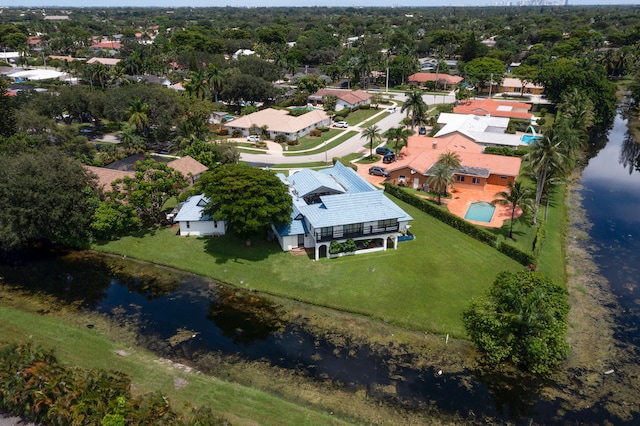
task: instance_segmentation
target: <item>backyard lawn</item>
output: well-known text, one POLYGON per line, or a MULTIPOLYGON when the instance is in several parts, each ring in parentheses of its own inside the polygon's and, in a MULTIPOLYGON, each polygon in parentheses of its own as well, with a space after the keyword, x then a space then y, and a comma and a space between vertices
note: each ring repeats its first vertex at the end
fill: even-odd
POLYGON ((296 256, 281 251, 277 242, 258 237, 252 239, 252 247, 246 247, 243 241, 229 235, 218 238, 178 237, 175 228, 163 228, 142 237, 129 237, 95 246, 96 250, 116 253, 174 267, 220 280, 234 286, 251 289, 318 305, 361 314, 412 329, 464 337, 461 314, 471 298, 484 292, 490 285, 498 272, 505 270, 518 271, 522 266, 495 250, 457 231, 426 214, 394 199, 404 209, 414 218, 411 229, 417 239, 399 244, 399 249, 362 255, 314 261, 306 255, 296 256))

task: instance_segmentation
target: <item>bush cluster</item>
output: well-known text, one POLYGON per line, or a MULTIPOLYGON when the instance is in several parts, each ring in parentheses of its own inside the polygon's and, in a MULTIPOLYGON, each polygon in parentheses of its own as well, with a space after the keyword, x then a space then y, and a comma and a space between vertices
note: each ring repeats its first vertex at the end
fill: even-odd
POLYGON ((228 129, 224 128, 220 128, 222 129, 218 129, 216 132, 218 136, 227 136, 229 134, 228 129))
POLYGON ((52 352, 27 344, 6 346, 0 350, 0 411, 6 411, 20 415, 36 422, 52 425, 73 425, 71 424, 120 426, 129 425, 195 425, 229 425, 228 421, 207 409, 192 409, 188 414, 180 415, 173 410, 166 397, 159 393, 136 396, 131 395, 131 381, 125 374, 108 372, 100 369, 83 369, 60 364, 52 352))
POLYGON ((487 147, 484 149, 484 153, 489 154, 518 157, 522 157, 530 151, 526 149, 521 149, 515 150, 508 147, 487 147))
POLYGON ((329 251, 330 254, 347 253, 356 252, 357 246, 353 239, 349 239, 343 243, 340 243, 335 241, 330 244, 329 251))
POLYGON ((322 131, 318 129, 314 129, 310 131, 309 135, 313 137, 320 137, 322 135, 322 131))

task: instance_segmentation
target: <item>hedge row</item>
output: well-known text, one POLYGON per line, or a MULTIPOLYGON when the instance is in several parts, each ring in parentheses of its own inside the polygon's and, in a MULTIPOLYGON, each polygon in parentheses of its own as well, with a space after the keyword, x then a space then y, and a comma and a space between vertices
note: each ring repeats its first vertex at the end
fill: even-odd
POLYGON ((522 157, 528 153, 530 149, 521 149, 515 150, 508 147, 486 147, 483 152, 487 154, 501 155, 504 156, 522 157))
POLYGON ((440 208, 428 201, 417 197, 406 192, 399 187, 390 183, 384 183, 385 191, 404 202, 413 206, 430 215, 444 223, 464 233, 477 240, 497 249, 504 254, 525 266, 536 265, 536 260, 534 256, 504 242, 497 244, 497 236, 483 229, 478 227, 459 217, 445 210, 440 208))

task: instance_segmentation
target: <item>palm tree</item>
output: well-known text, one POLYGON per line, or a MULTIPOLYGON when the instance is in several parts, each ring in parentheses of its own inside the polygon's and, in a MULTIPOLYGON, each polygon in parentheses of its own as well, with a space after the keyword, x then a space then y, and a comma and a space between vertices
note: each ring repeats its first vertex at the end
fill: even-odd
POLYGON ((149 125, 149 119, 147 114, 149 108, 148 104, 144 103, 140 98, 136 98, 131 101, 127 109, 127 113, 129 116, 128 122, 136 128, 139 133, 146 129, 149 125))
MULTIPOLYGON (((450 170, 451 174, 451 182, 453 182, 454 171, 461 168, 461 159, 458 153, 447 151, 439 156, 437 163, 446 166, 450 170)), ((448 184, 445 188, 445 195, 448 191, 448 184)))
POLYGON ((192 71, 189 75, 189 82, 185 85, 185 89, 190 96, 194 96, 201 99, 205 99, 207 91, 207 86, 205 83, 207 77, 204 71, 200 70, 196 71, 192 71))
POLYGON ((370 155, 369 157, 372 158, 373 156, 372 151, 374 142, 381 140, 381 130, 378 126, 374 124, 366 128, 362 131, 361 136, 365 138, 369 141, 370 155))
POLYGON ((522 184, 521 180, 513 182, 515 183, 509 182, 507 190, 496 193, 496 198, 490 203, 493 205, 506 205, 511 207, 511 220, 509 232, 509 238, 513 239, 513 225, 515 218, 515 213, 517 206, 520 206, 522 213, 521 217, 525 217, 533 207, 533 194, 530 188, 522 184))
POLYGON ((438 195, 438 204, 441 204, 441 196, 443 192, 442 190, 444 187, 444 193, 446 194, 448 185, 453 183, 453 174, 450 168, 443 163, 437 162, 436 163, 427 179, 427 182, 429 185, 434 187, 438 195))
POLYGON ((404 142, 405 146, 408 146, 408 139, 412 134, 412 132, 404 127, 399 127, 395 128, 391 128, 386 131, 382 136, 387 138, 387 142, 394 142, 396 156, 398 156, 399 144, 401 141, 404 142))
POLYGON ((536 225, 538 211, 547 179, 552 176, 564 175, 566 172, 567 158, 563 150, 560 146, 563 136, 559 126, 555 126, 546 131, 543 137, 536 140, 531 146, 531 151, 523 157, 529 163, 529 167, 536 181, 536 192, 532 224, 536 225))
POLYGON ((208 83, 210 88, 214 94, 216 105, 218 102, 218 94, 222 89, 223 82, 223 78, 224 74, 222 69, 212 63, 207 69, 206 74, 208 83))
POLYGON ((421 92, 416 89, 408 94, 408 97, 401 109, 401 113, 407 111, 407 116, 411 115, 411 130, 413 130, 417 122, 424 122, 428 108, 427 104, 425 103, 421 92))

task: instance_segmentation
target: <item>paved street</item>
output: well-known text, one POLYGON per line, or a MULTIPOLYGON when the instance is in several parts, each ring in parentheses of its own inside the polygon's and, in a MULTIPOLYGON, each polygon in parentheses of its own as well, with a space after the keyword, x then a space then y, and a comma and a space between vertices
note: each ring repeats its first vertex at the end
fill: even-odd
MULTIPOLYGON (((242 153, 241 159, 253 165, 294 164, 312 162, 319 162, 330 161, 334 157, 342 157, 361 149, 364 155, 367 150, 363 146, 367 141, 358 134, 339 145, 324 152, 305 155, 300 151, 301 155, 289 156, 284 156, 280 145, 275 143, 268 143, 268 152, 256 154, 242 153)), ((400 112, 401 108, 397 108, 395 113, 390 114, 386 112, 386 107, 380 109, 379 114, 386 116, 377 123, 383 133, 390 128, 397 126, 406 115, 400 112)), ((431 109, 435 104, 446 103, 453 103, 456 97, 451 93, 447 95, 423 95, 423 99, 431 109)), ((390 95, 396 100, 404 100, 406 94, 402 93, 391 93, 390 95)), ((349 127, 346 131, 351 131, 355 130, 359 132, 363 129, 359 127, 362 123, 358 123, 358 125, 349 127)), ((316 148, 309 151, 316 151, 316 148)))

